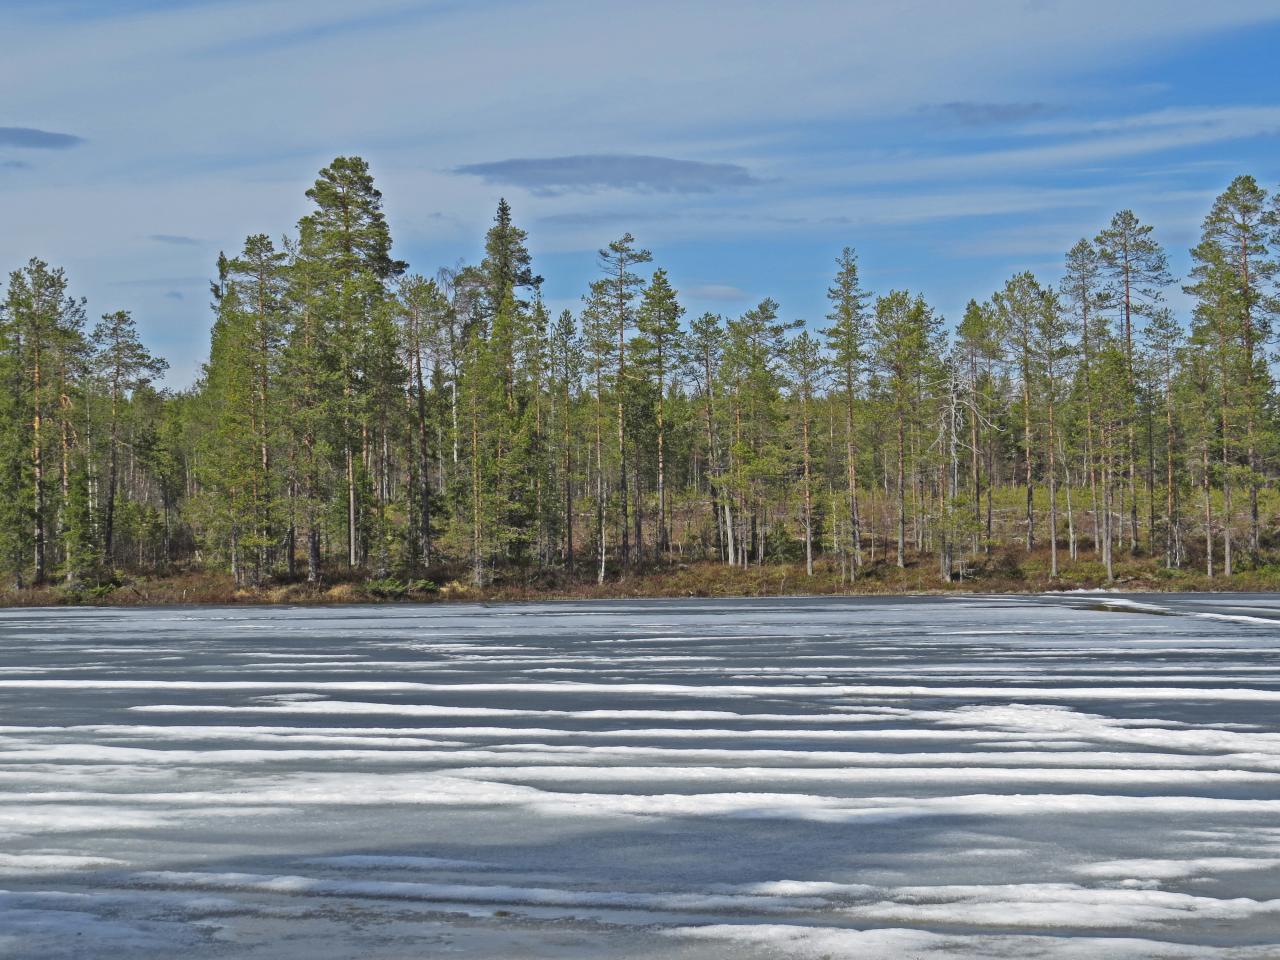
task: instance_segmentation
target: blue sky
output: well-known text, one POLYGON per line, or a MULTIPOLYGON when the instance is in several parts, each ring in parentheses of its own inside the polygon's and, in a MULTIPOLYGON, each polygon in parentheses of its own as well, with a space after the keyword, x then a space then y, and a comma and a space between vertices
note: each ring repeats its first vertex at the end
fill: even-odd
POLYGON ((1211 198, 1239 172, 1280 187, 1280 85, 1273 58, 1280 45, 1280 5, 1273 0, 1073 0, 899 0, 895 2, 470 2, 206 0, 0 0, 0 266, 9 271, 33 255, 64 266, 92 314, 130 308, 149 343, 173 362, 169 383, 183 387, 196 376, 208 343, 207 285, 218 250, 234 251, 249 233, 285 234, 306 210, 305 189, 333 155, 357 153, 369 160, 384 195, 398 254, 421 273, 477 257, 498 196, 505 194, 526 230, 551 307, 575 307, 595 269, 595 249, 629 230, 672 275, 690 312, 738 313, 766 295, 781 301, 784 314, 820 324, 834 258, 844 244, 856 247, 870 289, 917 289, 950 319, 1020 269, 1056 281, 1064 250, 1126 206, 1155 227, 1179 274, 1211 198))

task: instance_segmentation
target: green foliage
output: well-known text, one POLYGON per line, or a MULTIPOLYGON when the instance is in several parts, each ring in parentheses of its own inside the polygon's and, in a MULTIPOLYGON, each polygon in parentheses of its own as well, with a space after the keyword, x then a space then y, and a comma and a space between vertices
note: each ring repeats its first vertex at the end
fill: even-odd
POLYGON ((142 345, 128 312, 106 312, 90 338, 64 273, 36 259, 11 275, 0 316, 0 564, 15 586, 63 581, 68 596, 84 597, 121 576, 198 567, 258 596, 287 585, 318 595, 323 580, 368 596, 425 595, 427 580, 470 581, 474 590, 647 576, 650 567, 712 558, 735 567, 736 582, 764 591, 768 563, 802 559, 814 585, 860 578, 886 589, 984 576, 991 584, 1099 582, 1111 578, 1199 586, 1229 570, 1239 583, 1268 583, 1280 543, 1280 406, 1271 368, 1277 298, 1277 200, 1248 176, 1235 179, 1209 209, 1185 285, 1195 310, 1181 319, 1164 299, 1172 279, 1156 232, 1125 210, 1067 252, 1061 282, 1050 287, 1026 271, 968 304, 951 329, 920 294, 899 290, 872 296, 851 247, 837 256, 824 327, 808 327, 769 297, 735 316, 687 316, 672 279, 628 233, 599 250, 599 272, 577 312, 549 313, 526 233, 501 199, 477 262, 415 276, 395 256, 382 196, 364 159, 340 156, 319 172, 295 232, 277 241, 258 233, 216 264, 209 357, 195 386, 177 393, 156 388, 165 365, 142 345))
POLYGON ((391 577, 384 577, 365 581, 364 587, 369 593, 378 598, 400 600, 416 596, 429 596, 435 594, 439 589, 435 583, 425 579, 416 579, 404 581, 391 577))

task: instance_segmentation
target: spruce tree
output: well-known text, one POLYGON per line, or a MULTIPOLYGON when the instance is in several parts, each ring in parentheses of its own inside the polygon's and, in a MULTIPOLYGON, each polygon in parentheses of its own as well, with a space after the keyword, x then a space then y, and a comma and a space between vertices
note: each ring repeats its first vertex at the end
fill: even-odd
POLYGON ((666 396, 673 357, 680 353, 680 321, 685 309, 678 303, 676 291, 670 286, 665 270, 657 269, 643 292, 641 304, 637 313, 637 327, 642 337, 636 341, 637 365, 651 377, 655 386, 656 410, 656 462, 655 466, 658 527, 657 546, 660 555, 666 556, 670 548, 670 532, 668 524, 666 477, 666 396))
POLYGON ((359 477, 370 461, 370 422, 378 406, 368 402, 371 389, 379 383, 376 361, 387 354, 390 336, 385 320, 389 311, 387 282, 405 271, 406 263, 391 258, 391 235, 382 208, 382 195, 375 187, 367 163, 359 157, 339 157, 323 170, 306 195, 316 208, 299 221, 299 258, 308 277, 306 312, 312 328, 312 347, 330 351, 336 373, 326 394, 318 399, 336 433, 333 446, 341 452, 346 493, 347 561, 352 568, 363 564, 367 519, 359 510, 359 477))

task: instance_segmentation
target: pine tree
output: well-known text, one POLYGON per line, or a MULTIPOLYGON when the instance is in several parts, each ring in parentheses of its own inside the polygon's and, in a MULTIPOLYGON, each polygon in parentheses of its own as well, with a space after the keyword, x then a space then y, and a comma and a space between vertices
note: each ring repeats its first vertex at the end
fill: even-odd
POLYGON ((1162 289, 1173 282, 1168 270, 1166 254, 1153 236, 1153 227, 1141 224, 1131 210, 1122 210, 1113 216, 1108 226, 1094 240, 1105 280, 1108 302, 1119 310, 1120 330, 1119 337, 1125 356, 1125 390, 1130 409, 1126 418, 1129 525, 1130 553, 1136 553, 1138 546, 1136 415, 1137 388, 1135 375, 1134 346, 1137 319, 1151 316, 1163 300, 1162 289))
POLYGON ((726 564, 733 565, 737 557, 732 499, 728 488, 720 426, 721 411, 717 404, 717 387, 720 380, 723 357, 724 324, 722 318, 715 314, 705 313, 691 321, 682 359, 684 367, 698 397, 703 421, 706 465, 705 472, 713 523, 716 532, 717 554, 726 564))
POLYGON ((433 454, 433 444, 428 412, 430 404, 429 376, 432 351, 437 350, 450 306, 436 282, 415 274, 401 279, 397 291, 404 362, 409 372, 409 390, 404 394, 413 426, 410 436, 408 514, 409 522, 408 540, 410 557, 425 566, 433 562, 433 494, 431 481, 433 454))
POLYGON ((1073 319, 1074 333, 1081 349, 1077 379, 1083 398, 1085 417, 1084 430, 1084 473, 1088 480, 1095 552, 1100 555, 1102 548, 1100 531, 1095 450, 1096 438, 1094 411, 1099 384, 1096 379, 1094 359, 1098 343, 1107 336, 1103 311, 1107 303, 1106 294, 1102 284, 1102 266, 1097 249, 1086 239, 1081 239, 1068 252, 1060 290, 1065 304, 1073 319))
POLYGON ((1278 269, 1268 242, 1267 195, 1250 176, 1237 177, 1215 201, 1203 224, 1201 242, 1193 252, 1196 267, 1192 275, 1196 282, 1188 290, 1217 301, 1216 309, 1231 314, 1220 322, 1232 330, 1240 352, 1238 401, 1243 422, 1244 465, 1248 475, 1241 480, 1248 486, 1250 498, 1249 543, 1250 558, 1256 562, 1260 544, 1259 492, 1259 448, 1265 415, 1264 408, 1271 389, 1269 366, 1265 356, 1272 334, 1272 320, 1280 310, 1280 303, 1269 286, 1278 269))
POLYGON ((656 403, 656 463, 655 467, 658 529, 657 548, 660 555, 666 556, 670 548, 670 532, 668 524, 666 477, 666 396, 673 357, 680 353, 680 319, 685 311, 677 299, 676 291, 671 287, 664 270, 658 269, 643 292, 641 305, 637 313, 637 327, 642 337, 635 342, 636 364, 654 382, 656 403))
POLYGON ((103 527, 104 554, 108 562, 114 562, 113 552, 121 444, 120 434, 122 406, 132 392, 148 384, 168 368, 167 362, 151 355, 137 336, 134 322, 128 311, 117 311, 103 316, 91 335, 96 348, 95 366, 106 387, 109 405, 108 466, 103 527))
POLYGON ((908 291, 893 291, 876 299, 873 333, 874 357, 893 414, 895 429, 895 479, 893 484, 896 506, 896 562, 900 568, 906 566, 906 469, 908 456, 907 435, 913 420, 920 410, 921 389, 930 350, 938 334, 940 321, 921 296, 912 296, 908 291))
POLYGON ((575 463, 573 455, 576 423, 575 408, 580 390, 583 365, 582 345, 573 315, 569 310, 562 310, 551 334, 550 362, 557 403, 554 408, 559 422, 557 467, 559 471, 563 512, 561 521, 562 555, 566 568, 573 572, 575 553, 574 547, 575 463))
POLYGON ((378 383, 377 371, 362 369, 386 354, 390 339, 388 326, 376 321, 387 318, 388 280, 404 272, 406 264, 391 257, 391 236, 382 207, 382 194, 376 189, 366 161, 357 157, 339 157, 323 170, 306 195, 316 207, 299 222, 299 257, 308 276, 307 304, 313 349, 321 345, 334 355, 336 393, 318 398, 322 408, 331 408, 338 435, 334 446, 341 451, 347 498, 347 563, 353 568, 364 562, 357 474, 369 461, 369 429, 372 410, 365 394, 370 386, 378 383))
POLYGON ((968 393, 968 410, 971 484, 976 527, 985 529, 986 551, 990 552, 993 538, 994 453, 991 438, 1000 400, 996 388, 995 366, 1003 359, 1003 335, 996 310, 989 302, 980 304, 970 299, 957 330, 958 350, 963 360, 968 393), (985 492, 985 528, 984 523, 983 493, 985 492))
POLYGON ((733 412, 732 441, 729 448, 734 491, 738 503, 737 516, 739 527, 735 535, 741 566, 766 562, 771 502, 785 471, 785 445, 780 425, 787 350, 787 334, 801 325, 802 321, 783 322, 778 319, 779 304, 769 297, 739 317, 728 322, 722 370, 733 412))
POLYGON ((1025 545, 1027 553, 1033 550, 1035 532, 1033 459, 1034 443, 1032 420, 1033 360, 1033 344, 1037 322, 1043 316, 1045 292, 1032 274, 1024 272, 1012 277, 993 299, 1001 327, 1005 334, 1009 351, 1019 368, 1020 393, 1022 417, 1023 476, 1025 489, 1025 545))
POLYGON ((1047 484, 1049 497, 1049 538, 1051 569, 1050 576, 1056 578, 1059 574, 1058 551, 1058 489, 1059 473, 1058 450, 1060 439, 1058 416, 1062 399, 1061 392, 1064 374, 1075 350, 1070 338, 1070 326, 1055 292, 1050 289, 1043 292, 1038 313, 1035 318, 1033 358, 1034 369, 1039 379, 1039 394, 1045 407, 1045 431, 1044 442, 1047 484))
POLYGON ((817 340, 806 331, 797 336, 788 344, 787 361, 790 369, 792 389, 798 404, 801 439, 802 519, 804 532, 806 575, 812 578, 814 571, 813 545, 814 541, 814 521, 813 514, 811 438, 814 398, 820 386, 825 366, 817 340))
POLYGON ((613 359, 615 366, 612 377, 616 414, 616 425, 621 562, 625 568, 630 562, 628 483, 626 434, 626 411, 629 376, 626 359, 627 333, 635 325, 635 310, 633 302, 643 282, 640 276, 632 272, 632 268, 652 260, 650 251, 636 248, 634 236, 627 234, 598 251, 599 267, 604 276, 593 282, 587 302, 589 311, 598 324, 608 323, 614 340, 613 359))
POLYGON ((868 358, 869 324, 868 304, 872 295, 861 288, 856 257, 852 248, 846 246, 837 260, 837 271, 833 285, 828 290, 827 297, 833 307, 826 317, 832 324, 822 331, 833 358, 833 367, 843 390, 845 446, 845 470, 849 531, 849 549, 854 569, 862 565, 861 527, 859 516, 857 464, 859 455, 855 415, 860 383, 868 358))
POLYGON ((84 321, 84 303, 68 296, 65 271, 33 258, 24 269, 11 273, 4 313, 4 339, 11 383, 12 446, 5 452, 14 459, 7 470, 13 498, 8 509, 13 523, 9 528, 16 581, 22 582, 23 565, 15 559, 24 553, 30 557, 33 583, 43 584, 51 571, 50 554, 54 544, 53 529, 59 509, 51 482, 50 449, 58 422, 65 414, 61 379, 65 379, 68 357, 76 348, 84 321))
POLYGON ((1172 312, 1166 308, 1157 312, 1151 317, 1143 336, 1145 366, 1150 369, 1153 385, 1160 395, 1161 417, 1164 429, 1165 507, 1163 522, 1164 559, 1165 567, 1171 569, 1181 565, 1182 547, 1177 486, 1175 481, 1177 437, 1175 430, 1175 402, 1174 391, 1183 339, 1183 331, 1174 318, 1172 312))

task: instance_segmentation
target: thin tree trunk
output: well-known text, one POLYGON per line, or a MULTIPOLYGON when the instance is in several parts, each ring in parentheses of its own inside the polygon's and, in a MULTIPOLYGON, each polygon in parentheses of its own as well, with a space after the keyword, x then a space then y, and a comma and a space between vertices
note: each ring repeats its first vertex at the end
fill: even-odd
POLYGON ((38 338, 34 339, 32 375, 33 385, 32 443, 33 489, 33 567, 33 585, 40 585, 45 581, 46 574, 45 509, 43 448, 42 439, 42 360, 38 338))
POLYGON ((1022 384, 1024 424, 1024 459, 1026 506, 1026 526, 1025 543, 1028 554, 1032 551, 1034 543, 1033 480, 1032 469, 1032 448, 1030 406, 1030 361, 1027 355, 1027 342, 1024 338, 1024 354, 1022 384))
POLYGON ((905 568, 906 515, 905 510, 905 443, 903 414, 899 408, 897 426, 897 498, 898 502, 897 551, 896 561, 899 568, 905 568))
MULTIPOLYGON (((425 386, 420 343, 416 343, 414 351, 414 371, 416 395, 416 419, 418 446, 417 456, 418 470, 416 495, 418 499, 418 518, 419 528, 417 532, 423 565, 431 565, 433 556, 429 439, 426 408, 425 386)), ((415 337, 420 335, 415 327, 415 337)))
POLYGON ((356 507, 356 497, 354 463, 354 453, 348 441, 344 447, 347 494, 347 530, 348 552, 348 564, 353 570, 358 564, 358 553, 356 507))
POLYGON ((1074 520, 1073 501, 1073 491, 1072 472, 1070 462, 1063 450, 1066 512, 1068 531, 1068 543, 1070 560, 1074 562, 1078 560, 1078 542, 1074 520))
POLYGON ((810 455, 810 429, 808 403, 807 396, 802 402, 803 487, 804 507, 806 575, 813 577, 813 538, 810 455))
POLYGON ((1051 567, 1050 576, 1056 579, 1058 575, 1057 528, 1057 495, 1055 416, 1053 397, 1054 386, 1051 375, 1049 386, 1048 411, 1048 479, 1049 501, 1049 538, 1051 567))
POLYGON ((571 408, 571 399, 569 383, 566 376, 563 392, 563 401, 564 405, 563 426, 564 502, 565 546, 565 560, 567 569, 572 573, 574 566, 573 493, 571 426, 570 412, 571 408))
POLYGON ((606 550, 605 545, 606 529, 602 451, 602 385, 599 371, 597 371, 596 408, 595 422, 596 426, 596 434, 595 438, 597 523, 598 529, 598 569, 597 584, 604 584, 606 569, 606 550))
POLYGON ((1214 562, 1213 553, 1214 543, 1210 477, 1210 462, 1207 439, 1202 445, 1202 494, 1204 514, 1204 527, 1206 562, 1206 573, 1211 579, 1214 575, 1214 562))
POLYGON ((1174 432, 1171 396, 1171 383, 1166 380, 1165 388, 1166 398, 1165 408, 1166 420, 1166 479, 1166 531, 1165 542, 1166 566, 1170 568, 1180 565, 1180 557, 1176 557, 1174 548, 1178 523, 1178 518, 1175 511, 1174 472, 1173 450, 1174 446, 1174 432))

